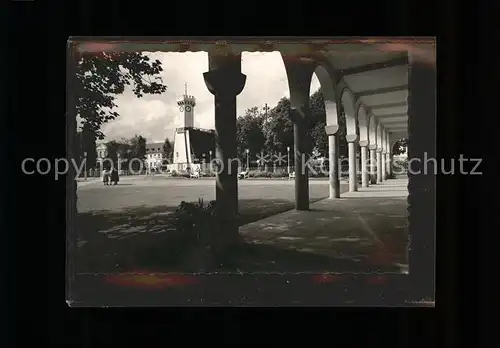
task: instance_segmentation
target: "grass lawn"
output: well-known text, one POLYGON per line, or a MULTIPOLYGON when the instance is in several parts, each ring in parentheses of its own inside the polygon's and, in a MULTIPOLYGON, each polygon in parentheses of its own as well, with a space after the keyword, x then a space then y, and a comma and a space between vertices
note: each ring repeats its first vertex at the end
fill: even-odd
MULTIPOLYGON (((141 206, 119 212, 111 212, 107 211, 79 214, 77 226, 78 244, 76 255, 76 272, 81 273, 118 272, 143 270, 166 271, 180 271, 178 266, 173 265, 169 260, 168 256, 161 252, 164 233, 172 229, 172 217, 176 207, 160 206, 151 207, 141 206)), ((293 251, 277 250, 269 246, 252 245, 246 247, 244 252, 238 257, 244 265, 234 265, 235 270, 244 267, 246 271, 271 271, 270 267, 278 271, 293 265, 295 270, 299 267, 311 267, 311 262, 320 267, 328 260, 293 251)), ((295 204, 291 201, 281 200, 255 200, 239 200, 239 226, 243 225, 293 209, 295 204)))

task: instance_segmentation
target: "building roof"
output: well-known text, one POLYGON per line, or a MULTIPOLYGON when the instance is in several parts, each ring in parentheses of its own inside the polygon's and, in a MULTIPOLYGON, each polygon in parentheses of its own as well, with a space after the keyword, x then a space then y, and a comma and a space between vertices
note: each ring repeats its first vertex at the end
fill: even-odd
POLYGON ((194 157, 199 160, 202 160, 204 154, 207 161, 209 160, 209 151, 212 150, 212 157, 216 156, 215 155, 215 133, 213 130, 209 130, 196 128, 190 128, 189 130, 191 149, 191 151, 194 157))
MULTIPOLYGON (((150 143, 146 144, 146 153, 159 153, 163 152, 163 147, 164 143, 162 142, 157 142, 155 143, 150 143)), ((97 144, 96 149, 106 149, 107 147, 106 143, 102 142, 97 144)))
POLYGON ((146 153, 159 153, 163 152, 163 147, 164 143, 162 142, 158 142, 156 143, 150 143, 146 144, 146 153))

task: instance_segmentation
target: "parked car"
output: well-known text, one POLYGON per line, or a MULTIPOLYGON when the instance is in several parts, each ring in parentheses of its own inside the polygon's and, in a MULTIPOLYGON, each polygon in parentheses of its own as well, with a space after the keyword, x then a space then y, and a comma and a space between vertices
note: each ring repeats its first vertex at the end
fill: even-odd
POLYGON ((295 172, 294 171, 290 173, 289 174, 289 179, 295 179, 295 172))
POLYGON ((190 173, 189 176, 191 178, 196 178, 196 179, 200 178, 200 172, 196 171, 194 171, 190 173))
POLYGON ((249 177, 249 172, 247 171, 243 171, 239 173, 238 176, 239 179, 244 179, 249 177))

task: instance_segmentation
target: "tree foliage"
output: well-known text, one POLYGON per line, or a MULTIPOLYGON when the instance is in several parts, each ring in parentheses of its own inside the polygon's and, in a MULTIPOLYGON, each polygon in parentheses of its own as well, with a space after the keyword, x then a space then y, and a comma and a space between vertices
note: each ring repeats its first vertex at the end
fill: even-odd
POLYGON ((118 154, 120 159, 120 169, 130 169, 136 171, 142 168, 146 153, 146 138, 136 135, 129 139, 123 138, 119 141, 113 140, 106 143, 107 151, 108 155, 107 156, 114 164, 116 167, 118 164, 118 154))
POLYGON ((327 156, 328 152, 328 137, 325 131, 326 121, 326 114, 324 100, 323 95, 321 89, 312 94, 309 101, 310 119, 308 126, 308 139, 310 139, 310 143, 308 145, 308 152, 311 152, 315 149, 319 151, 322 155, 327 156))
POLYGON ((118 155, 120 152, 121 142, 114 140, 113 140, 106 142, 107 158, 111 160, 116 167, 117 164, 118 155))
POLYGON ((405 154, 407 150, 407 139, 405 138, 403 138, 399 140, 395 142, 395 143, 392 150, 394 155, 398 155, 405 154))
MULTIPOLYGON (((291 106, 289 98, 284 97, 278 101, 275 107, 268 109, 268 113, 256 106, 248 109, 244 116, 240 116, 237 121, 237 130, 238 156, 243 160, 246 156, 245 149, 249 149, 253 157, 257 154, 263 151, 267 154, 283 154, 287 153, 287 147, 293 148, 294 142, 293 127, 293 123, 290 118, 290 112, 291 106)), ((313 151, 317 151, 324 156, 328 156, 328 137, 325 131, 326 119, 326 114, 324 100, 321 88, 310 96, 309 107, 310 114, 306 124, 307 128, 307 133, 306 152, 311 155, 313 151)), ((340 155, 347 156, 347 143, 345 138, 346 132, 345 117, 342 111, 339 116, 339 129, 338 134, 340 155)))
POLYGON ((173 163, 173 155, 174 149, 173 142, 170 141, 168 137, 167 137, 164 142, 162 150, 163 150, 163 156, 168 162, 169 163, 173 163))
POLYGON ((250 153, 254 154, 259 153, 264 149, 265 141, 263 130, 262 131, 263 118, 256 107, 247 110, 245 115, 238 118, 237 123, 237 149, 240 159, 246 158, 246 150, 248 149, 250 153))
POLYGON ((130 163, 130 169, 136 171, 142 168, 144 161, 146 158, 146 139, 141 136, 136 135, 127 141, 126 146, 126 159, 133 162, 130 163))
POLYGON ((161 94, 167 90, 158 74, 162 71, 161 62, 157 60, 153 61, 148 56, 138 52, 106 52, 98 55, 89 53, 82 54, 76 66, 76 84, 75 88, 76 98, 76 113, 82 124, 82 128, 94 133, 97 139, 103 139, 104 135, 101 131, 102 125, 120 116, 116 111, 115 96, 123 93, 126 86, 131 85, 134 94, 139 98, 147 94, 161 94))
POLYGON ((293 147, 294 142, 293 133, 293 123, 290 118, 291 105, 289 98, 283 97, 277 104, 275 107, 270 110, 268 120, 263 126, 265 137, 265 149, 268 154, 283 154, 287 152, 287 146, 293 147))

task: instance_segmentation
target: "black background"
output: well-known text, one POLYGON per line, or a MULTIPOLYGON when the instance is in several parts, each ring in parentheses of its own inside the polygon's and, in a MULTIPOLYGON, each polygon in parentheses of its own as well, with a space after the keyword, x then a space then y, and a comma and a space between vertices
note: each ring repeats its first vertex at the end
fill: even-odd
POLYGON ((28 343, 82 347, 131 345, 148 346, 153 344, 174 345, 193 343, 197 340, 207 344, 272 343, 295 343, 352 346, 367 344, 391 346, 447 346, 459 344, 458 333, 475 331, 477 315, 472 308, 459 312, 458 305, 475 305, 477 298, 476 235, 482 233, 485 221, 473 217, 480 201, 463 195, 478 192, 479 182, 476 178, 438 178, 438 288, 436 298, 437 308, 391 309, 293 309, 289 308, 167 309, 70 309, 65 302, 65 254, 65 183, 48 176, 23 176, 20 169, 22 159, 28 157, 65 157, 65 99, 66 41, 71 35, 210 35, 295 35, 342 36, 353 35, 392 36, 403 35, 438 36, 438 77, 439 81, 438 136, 438 153, 440 157, 458 157, 459 152, 471 157, 482 157, 467 142, 477 146, 478 138, 472 136, 469 121, 475 117, 485 119, 489 114, 479 102, 484 93, 479 91, 473 66, 487 67, 490 61, 478 62, 489 48, 477 39, 480 23, 475 9, 461 9, 449 0, 439 5, 402 3, 392 4, 354 2, 351 9, 342 7, 343 3, 300 2, 279 4, 195 2, 116 2, 104 7, 103 2, 81 1, 35 1, 8 3, 8 49, 3 52, 3 70, 7 111, 1 119, 4 145, 2 171, 8 176, 0 187, 4 198, 2 252, 6 289, 5 303, 9 309, 3 312, 7 319, 1 327, 7 333, 7 346, 17 347, 28 343), (459 249, 459 236, 467 238, 466 265, 458 263, 459 249), (463 329, 458 329, 466 311, 474 321, 463 329), (460 190, 460 200, 450 201, 445 193, 460 190), (472 235, 464 235, 465 225, 472 235), (467 224, 459 219, 466 219, 473 223, 467 224), (464 278, 460 287, 458 278, 464 278))

